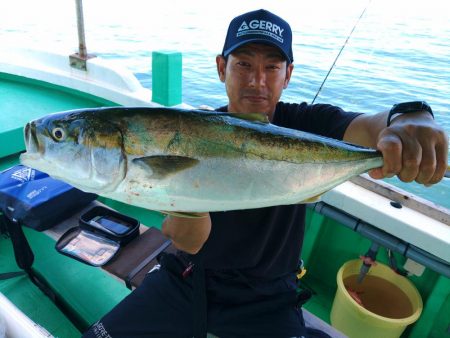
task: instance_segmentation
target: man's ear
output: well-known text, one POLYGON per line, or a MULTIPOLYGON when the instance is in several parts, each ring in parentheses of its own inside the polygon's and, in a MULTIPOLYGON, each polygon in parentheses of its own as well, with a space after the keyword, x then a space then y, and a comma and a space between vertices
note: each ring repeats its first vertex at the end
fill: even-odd
POLYGON ((225 58, 221 55, 217 55, 216 58, 217 71, 221 82, 225 82, 225 78, 226 62, 225 58))
POLYGON ((294 66, 291 62, 288 66, 287 64, 286 75, 285 81, 284 84, 283 89, 285 89, 287 88, 290 81, 291 76, 294 68, 294 66))

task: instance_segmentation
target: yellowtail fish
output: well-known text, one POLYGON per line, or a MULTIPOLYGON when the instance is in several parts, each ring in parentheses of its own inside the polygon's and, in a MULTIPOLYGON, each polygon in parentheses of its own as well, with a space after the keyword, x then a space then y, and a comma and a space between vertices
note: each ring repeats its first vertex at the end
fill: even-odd
POLYGON ((28 123, 25 128, 25 137, 27 152, 21 155, 21 162, 25 165, 41 170, 82 190, 141 207, 154 210, 193 212, 220 211, 255 208, 304 202, 327 191, 354 176, 383 165, 382 155, 375 150, 308 133, 272 125, 261 114, 238 114, 164 108, 135 108, 116 107, 75 110, 52 114, 28 123))

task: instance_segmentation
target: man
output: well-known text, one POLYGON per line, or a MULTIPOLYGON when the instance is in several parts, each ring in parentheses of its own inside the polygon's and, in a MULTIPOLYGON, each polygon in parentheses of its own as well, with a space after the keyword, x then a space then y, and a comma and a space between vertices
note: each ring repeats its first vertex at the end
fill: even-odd
MULTIPOLYGON (((199 214, 204 217, 191 219, 168 217, 163 224, 163 231, 180 251, 178 255, 163 255, 160 260, 161 268, 148 274, 143 284, 100 321, 94 324, 86 336, 95 337, 203 337, 207 331, 219 337, 328 337, 322 332, 305 328, 301 308, 302 300, 296 293, 296 272, 303 238, 305 205, 288 205, 257 209, 199 214)), ((431 110, 425 103, 410 103, 399 105, 393 111, 370 115, 344 112, 341 108, 327 105, 290 104, 279 102, 282 92, 288 85, 293 71, 292 34, 288 23, 268 11, 258 10, 238 16, 230 23, 223 51, 216 59, 219 78, 225 85, 230 103, 218 111, 266 114, 275 125, 303 130, 379 149, 383 153, 384 167, 370 171, 373 178, 397 176, 404 182, 414 181, 427 185, 439 182, 446 171, 448 142, 445 132, 434 122, 431 110)))

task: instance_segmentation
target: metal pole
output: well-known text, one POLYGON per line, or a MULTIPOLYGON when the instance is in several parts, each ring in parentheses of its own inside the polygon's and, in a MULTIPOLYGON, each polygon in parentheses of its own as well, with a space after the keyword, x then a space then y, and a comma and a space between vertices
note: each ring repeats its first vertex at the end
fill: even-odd
POLYGON ((87 60, 96 56, 92 55, 88 55, 87 52, 85 37, 84 22, 83 13, 82 0, 75 0, 76 4, 77 18, 77 23, 79 46, 78 45, 79 53, 75 53, 69 56, 69 60, 71 67, 75 68, 80 70, 87 71, 87 60))
POLYGON ((79 54, 80 58, 85 59, 87 58, 87 53, 85 37, 84 24, 83 11, 82 0, 76 0, 77 23, 78 32, 79 48, 79 54))

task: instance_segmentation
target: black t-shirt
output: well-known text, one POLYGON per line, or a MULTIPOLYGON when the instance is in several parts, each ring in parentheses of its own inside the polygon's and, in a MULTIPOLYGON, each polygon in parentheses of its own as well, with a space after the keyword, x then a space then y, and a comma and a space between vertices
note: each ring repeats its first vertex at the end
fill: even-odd
MULTIPOLYGON (((204 258, 204 265, 206 269, 218 271, 237 270, 247 278, 262 278, 266 280, 270 280, 285 276, 296 271, 303 241, 305 214, 305 206, 296 204, 253 209, 211 213, 212 227, 210 235, 201 251, 204 258)), ((359 114, 346 112, 337 107, 323 104, 308 105, 307 103, 293 104, 278 102, 272 123, 276 125, 313 133, 337 139, 342 139, 347 126, 359 114)), ((227 107, 222 107, 217 111, 227 111, 227 107)))

